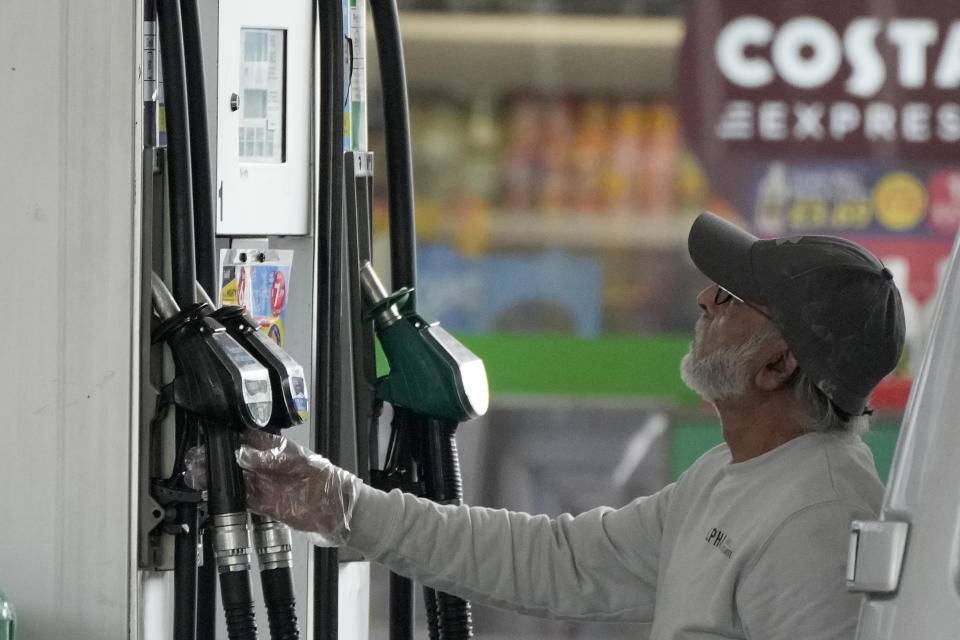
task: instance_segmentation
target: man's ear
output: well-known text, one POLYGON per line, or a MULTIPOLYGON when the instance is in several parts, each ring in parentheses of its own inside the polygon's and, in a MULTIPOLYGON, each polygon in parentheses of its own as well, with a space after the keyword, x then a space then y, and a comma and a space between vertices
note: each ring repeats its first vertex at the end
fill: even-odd
POLYGON ((770 351, 767 358, 755 376, 755 383, 758 388, 765 391, 773 391, 787 384, 794 376, 798 368, 797 362, 791 350, 781 341, 776 349, 770 351))

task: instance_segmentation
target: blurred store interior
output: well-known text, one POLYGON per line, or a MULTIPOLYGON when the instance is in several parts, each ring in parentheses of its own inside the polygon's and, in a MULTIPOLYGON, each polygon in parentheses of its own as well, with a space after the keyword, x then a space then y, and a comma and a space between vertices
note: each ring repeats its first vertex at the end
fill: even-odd
MULTIPOLYGON (((778 231, 840 235, 867 242, 905 280, 913 267, 915 285, 907 288, 909 346, 900 367, 876 392, 873 425, 866 437, 885 481, 896 444, 897 431, 936 297, 936 272, 917 278, 917 270, 930 268, 921 255, 931 252, 944 264, 957 220, 943 233, 844 224, 842 216, 820 223, 804 224, 804 189, 818 192, 829 208, 853 200, 871 208, 884 176, 906 170, 929 176, 929 165, 893 160, 881 168, 857 161, 848 162, 849 184, 831 187, 825 176, 838 174, 837 159, 781 156, 757 164, 749 197, 734 201, 684 137, 678 78, 695 72, 681 56, 689 3, 666 0, 536 0, 410 0, 400 3, 410 104, 416 190, 418 265, 424 312, 458 335, 485 360, 493 394, 490 415, 460 429, 467 503, 547 513, 577 512, 597 504, 619 505, 673 481, 697 456, 723 440, 712 411, 681 383, 678 370, 699 312, 694 297, 706 283, 686 254, 686 235, 693 216, 710 209, 763 235, 762 207, 787 222, 778 231), (540 443, 536 455, 516 454, 534 442, 540 443)), ((477 606, 477 624, 510 637, 635 638, 632 626, 549 623, 477 606)), ((382 145, 383 122, 378 118, 376 64, 371 65, 370 147, 382 145)), ((380 172, 377 182, 376 230, 386 228, 386 187, 380 172)))

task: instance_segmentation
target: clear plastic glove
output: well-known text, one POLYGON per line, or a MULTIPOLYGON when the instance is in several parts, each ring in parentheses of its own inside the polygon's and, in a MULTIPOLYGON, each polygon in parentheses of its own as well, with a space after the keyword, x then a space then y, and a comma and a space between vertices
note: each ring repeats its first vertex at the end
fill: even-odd
POLYGON ((350 530, 349 523, 362 481, 354 475, 334 465, 323 457, 283 437, 248 429, 241 434, 242 445, 237 454, 238 465, 244 470, 248 509, 284 523, 295 529, 309 533, 312 544, 325 547, 341 546, 345 544, 350 530))

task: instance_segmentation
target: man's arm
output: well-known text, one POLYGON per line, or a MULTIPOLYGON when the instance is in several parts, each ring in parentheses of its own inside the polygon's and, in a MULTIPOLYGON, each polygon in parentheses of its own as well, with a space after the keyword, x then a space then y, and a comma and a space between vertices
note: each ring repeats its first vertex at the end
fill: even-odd
POLYGON ((747 568, 737 593, 737 607, 746 637, 761 640, 795 640, 799 638, 831 640, 854 637, 862 596, 847 592, 845 582, 849 527, 851 520, 869 515, 839 501, 832 501, 811 506, 795 514, 780 526, 760 552, 753 566, 747 568))
POLYGON ((538 616, 600 620, 651 621, 654 609, 662 519, 673 485, 652 496, 639 499, 620 509, 598 508, 575 517, 566 514, 556 518, 475 507, 441 505, 396 491, 387 494, 366 486, 362 487, 354 509, 347 545, 403 574, 440 590, 469 599, 538 616))
POLYGON ((620 509, 598 508, 576 517, 565 515, 555 519, 499 510, 441 505, 396 491, 388 494, 364 485, 359 478, 288 439, 257 432, 246 432, 237 459, 244 472, 248 508, 310 534, 311 541, 320 546, 349 546, 399 572, 447 592, 499 606, 544 616, 605 620, 649 621, 653 614, 663 522, 674 485, 648 498, 641 498, 620 509))

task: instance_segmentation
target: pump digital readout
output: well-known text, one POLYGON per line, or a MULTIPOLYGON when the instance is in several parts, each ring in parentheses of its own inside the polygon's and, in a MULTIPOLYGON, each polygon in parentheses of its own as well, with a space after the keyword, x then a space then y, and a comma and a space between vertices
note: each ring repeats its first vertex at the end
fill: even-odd
POLYGON ((239 158, 241 162, 277 164, 285 162, 286 134, 285 120, 286 48, 286 29, 242 28, 240 47, 241 57, 240 80, 240 121, 238 130, 239 158))

